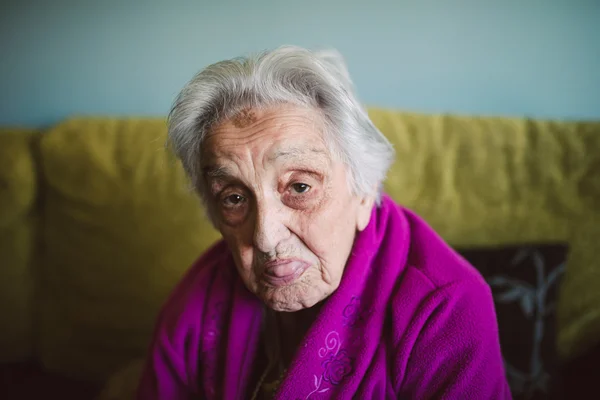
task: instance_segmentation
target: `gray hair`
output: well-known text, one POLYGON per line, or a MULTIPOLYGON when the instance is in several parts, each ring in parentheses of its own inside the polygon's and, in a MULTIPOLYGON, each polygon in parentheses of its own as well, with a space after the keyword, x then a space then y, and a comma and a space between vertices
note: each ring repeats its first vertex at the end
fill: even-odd
POLYGON ((192 78, 179 93, 169 114, 168 125, 169 140, 197 191, 206 200, 206 189, 202 178, 201 161, 201 147, 205 136, 215 125, 231 118, 244 109, 251 108, 265 108, 285 104, 289 104, 312 108, 320 113, 325 123, 326 139, 331 151, 338 156, 348 169, 349 186, 356 195, 376 195, 379 204, 381 186, 394 157, 394 151, 390 143, 371 121, 355 95, 353 85, 342 57, 338 52, 331 50, 314 52, 298 47, 286 46, 253 56, 218 62, 207 67, 192 78))

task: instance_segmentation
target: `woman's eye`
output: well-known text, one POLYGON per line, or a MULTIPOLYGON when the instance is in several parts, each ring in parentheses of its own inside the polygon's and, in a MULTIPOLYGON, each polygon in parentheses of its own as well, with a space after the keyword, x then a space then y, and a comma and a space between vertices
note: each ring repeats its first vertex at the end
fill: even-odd
POLYGON ((305 193, 309 191, 311 187, 307 184, 303 183, 296 183, 292 185, 292 189, 297 193, 301 194, 305 193))
POLYGON ((228 196, 223 199, 223 204, 227 207, 233 207, 237 206, 241 204, 246 200, 243 196, 237 194, 233 194, 228 196))

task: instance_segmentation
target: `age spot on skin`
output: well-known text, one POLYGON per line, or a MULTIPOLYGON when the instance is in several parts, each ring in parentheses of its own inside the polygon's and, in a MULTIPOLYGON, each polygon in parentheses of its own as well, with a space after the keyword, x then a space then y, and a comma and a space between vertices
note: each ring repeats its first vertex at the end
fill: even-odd
POLYGON ((245 109, 240 111, 237 115, 233 117, 232 122, 235 127, 240 128, 245 128, 251 125, 256 122, 257 118, 254 112, 249 109, 245 109))

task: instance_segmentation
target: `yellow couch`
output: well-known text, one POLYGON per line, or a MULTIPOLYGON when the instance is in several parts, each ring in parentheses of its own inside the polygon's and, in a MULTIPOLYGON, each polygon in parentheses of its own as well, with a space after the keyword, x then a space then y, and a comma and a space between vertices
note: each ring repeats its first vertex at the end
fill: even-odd
MULTIPOLYGON (((0 132, 0 317, 0 363, 33 358, 49 370, 66 376, 103 382, 118 368, 143 355, 150 338, 156 312, 177 280, 196 257, 219 236, 208 223, 199 202, 189 188, 180 164, 164 147, 167 132, 163 119, 80 118, 68 120, 42 133, 5 129, 0 132)), ((417 211, 450 243, 458 246, 566 241, 572 246, 560 297, 558 348, 563 359, 574 358, 600 342, 600 260, 595 254, 600 235, 600 122, 562 122, 515 119, 412 114, 390 110, 370 109, 372 120, 395 145, 398 157, 386 180, 386 191, 400 203, 417 211)))

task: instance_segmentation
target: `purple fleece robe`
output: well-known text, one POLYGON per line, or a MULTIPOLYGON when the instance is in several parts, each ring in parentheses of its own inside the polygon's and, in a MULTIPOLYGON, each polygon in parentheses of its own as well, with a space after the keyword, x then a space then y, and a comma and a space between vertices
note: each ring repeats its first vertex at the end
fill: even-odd
MULTIPOLYGON (((368 227, 357 236, 339 288, 327 299, 298 349, 276 394, 275 399, 510 399, 501 356, 495 312, 490 289, 479 273, 447 245, 426 223, 413 213, 396 205, 389 197, 384 196, 381 206, 374 210, 368 227)), ((260 343, 262 316, 262 303, 247 290, 235 270, 232 257, 225 243, 219 242, 202 256, 180 282, 161 311, 154 338, 138 391, 139 400, 222 399, 249 399, 254 388, 251 379, 260 343)))

